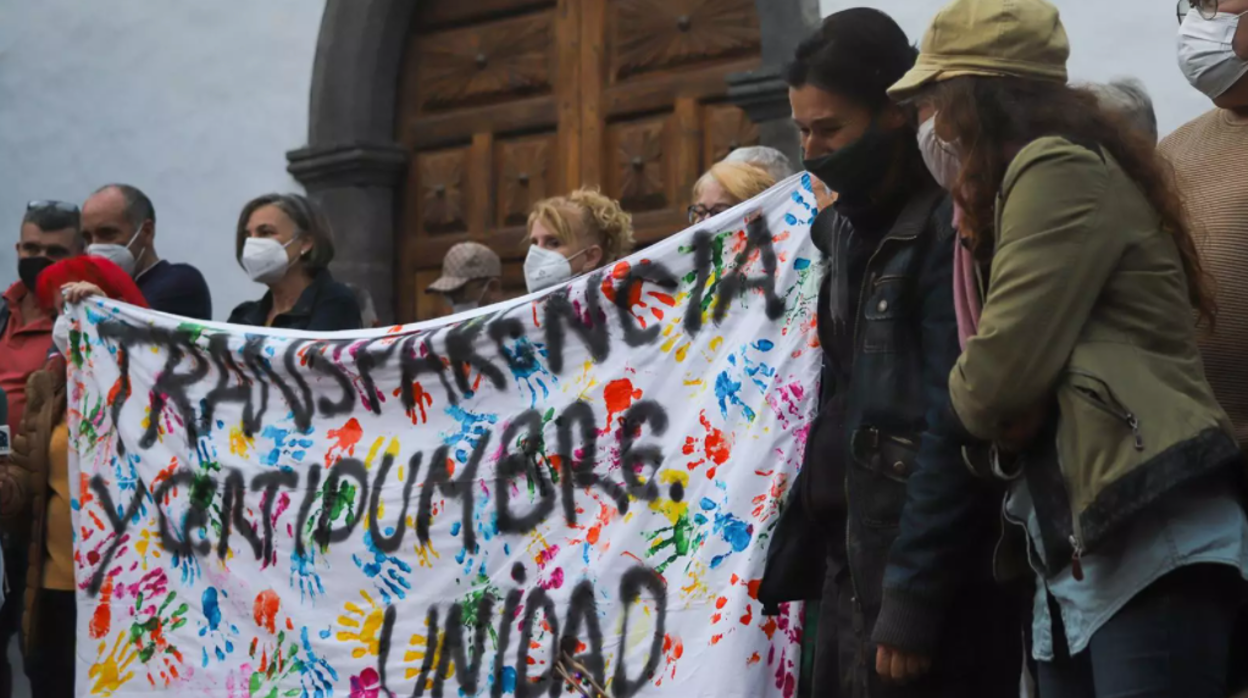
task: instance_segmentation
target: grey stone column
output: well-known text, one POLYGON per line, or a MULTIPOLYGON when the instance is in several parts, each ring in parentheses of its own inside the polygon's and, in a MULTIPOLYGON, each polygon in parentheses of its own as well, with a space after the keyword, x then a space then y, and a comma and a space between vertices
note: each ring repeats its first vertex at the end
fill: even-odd
POLYGON ((362 286, 370 292, 382 323, 392 322, 394 308, 396 231, 399 223, 395 220, 397 183, 404 173, 408 156, 398 144, 360 144, 351 146, 309 147, 288 153, 288 171, 305 186, 309 195, 321 204, 334 229, 336 252, 331 268, 337 280, 362 286))
POLYGON ((408 155, 395 140, 396 100, 403 53, 419 0, 327 0, 319 34, 311 88, 308 146, 288 152, 288 170, 324 208, 335 231, 337 254, 331 267, 338 280, 357 284, 369 290, 383 323, 394 319, 396 254, 400 223, 395 217, 408 155))
POLYGON ((798 133, 790 121, 788 89, 781 76, 782 67, 790 60, 797 45, 814 31, 820 20, 819 0, 755 0, 759 17, 762 43, 762 61, 758 70, 728 76, 729 100, 742 109, 759 126, 761 143, 781 150, 800 169, 801 155, 798 133))

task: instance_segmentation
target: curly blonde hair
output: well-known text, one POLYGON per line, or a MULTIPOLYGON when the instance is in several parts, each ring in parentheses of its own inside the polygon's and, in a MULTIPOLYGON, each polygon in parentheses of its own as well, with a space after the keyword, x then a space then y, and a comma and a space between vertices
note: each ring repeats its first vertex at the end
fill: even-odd
POLYGON ((540 222, 556 234, 560 241, 570 246, 581 240, 600 246, 603 251, 603 264, 613 263, 631 252, 634 242, 632 216, 623 210, 618 202, 604 195, 596 189, 583 188, 576 190, 565 196, 547 198, 536 203, 529 216, 527 226, 530 236, 534 224, 540 222))

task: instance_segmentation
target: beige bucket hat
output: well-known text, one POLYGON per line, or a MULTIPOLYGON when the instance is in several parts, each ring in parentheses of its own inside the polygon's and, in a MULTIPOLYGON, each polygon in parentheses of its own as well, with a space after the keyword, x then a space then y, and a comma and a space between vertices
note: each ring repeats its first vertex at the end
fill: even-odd
POLYGON ((916 65, 889 89, 889 94, 896 102, 908 99, 926 86, 960 76, 1014 77, 1055 81, 1065 83, 1067 79, 1066 63, 1070 52, 1069 42, 1056 7, 1046 0, 955 0, 938 12, 923 38, 916 65))

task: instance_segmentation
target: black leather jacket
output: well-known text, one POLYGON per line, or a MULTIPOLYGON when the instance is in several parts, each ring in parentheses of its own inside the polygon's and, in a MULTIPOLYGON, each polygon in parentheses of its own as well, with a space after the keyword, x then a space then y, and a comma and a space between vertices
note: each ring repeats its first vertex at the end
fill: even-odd
MULTIPOLYGON (((852 360, 847 384, 838 384, 825 368, 821 393, 821 417, 840 421, 843 438, 818 443, 812 436, 802 469, 771 542, 759 596, 766 613, 783 601, 820 598, 826 572, 824 550, 831 549, 832 564, 845 565, 856 603, 854 629, 861 643, 869 638, 908 650, 931 652, 939 641, 943 613, 970 576, 991 581, 991 547, 998 520, 999 489, 974 478, 963 463, 960 442, 930 429, 948 403, 948 375, 960 353, 952 293, 953 232, 951 203, 946 194, 927 177, 905 201, 891 229, 877 242, 865 268, 853 318, 852 360), (810 481, 845 483, 839 507, 812 504, 810 481), (844 547, 829 545, 829 537, 843 537, 844 547)), ((817 244, 830 245, 827 230, 841 224, 832 210, 822 212, 812 228, 817 244)), ((819 323, 832 322, 822 297, 819 323)))

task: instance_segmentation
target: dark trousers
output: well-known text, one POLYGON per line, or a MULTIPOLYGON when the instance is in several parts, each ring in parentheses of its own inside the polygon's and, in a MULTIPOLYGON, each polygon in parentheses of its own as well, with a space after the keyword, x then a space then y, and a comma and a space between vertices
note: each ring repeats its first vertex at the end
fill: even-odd
POLYGON ((818 643, 811 698, 999 698, 1018 695, 1023 657, 1018 591, 986 583, 962 595, 949 611, 941 649, 933 660, 932 670, 918 681, 901 686, 884 682, 875 671, 876 645, 869 640, 878 609, 863 609, 854 595, 848 571, 829 560, 818 630, 818 643))
POLYGON ((834 572, 828 574, 825 580, 822 597, 818 606, 819 620, 816 629, 816 642, 811 683, 811 698, 841 698, 840 688, 838 640, 840 617, 839 600, 834 572))
POLYGON ((76 605, 74 592, 44 589, 39 593, 36 612, 38 627, 31 630, 32 636, 26 660, 26 669, 33 695, 42 698, 74 698, 74 684, 76 664, 76 605))
POLYGON ((1228 658, 1241 597, 1238 571, 1222 565, 1192 565, 1172 572, 1143 590, 1093 635, 1087 649, 1072 658, 1069 654, 1059 614, 1054 614, 1055 661, 1038 663, 1039 693, 1045 698, 1225 698, 1227 694, 1228 658))
POLYGON ((27 570, 25 555, 26 545, 19 543, 11 543, 7 541, 4 553, 5 565, 5 574, 8 584, 8 589, 4 603, 0 610, 0 698, 11 698, 13 691, 14 669, 9 660, 9 647, 20 632, 22 611, 24 604, 25 581, 27 570))

